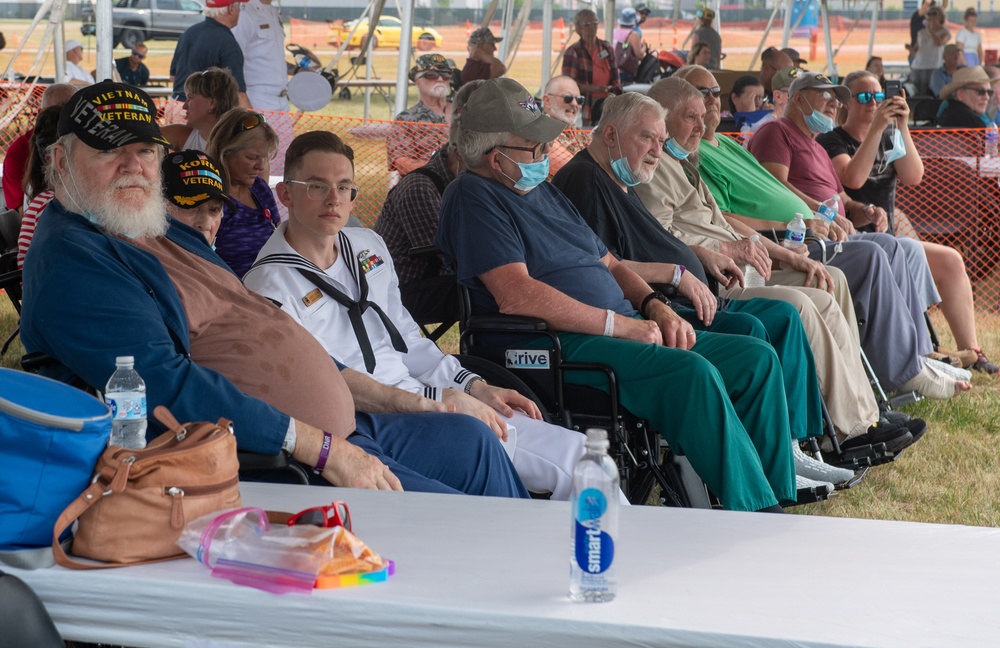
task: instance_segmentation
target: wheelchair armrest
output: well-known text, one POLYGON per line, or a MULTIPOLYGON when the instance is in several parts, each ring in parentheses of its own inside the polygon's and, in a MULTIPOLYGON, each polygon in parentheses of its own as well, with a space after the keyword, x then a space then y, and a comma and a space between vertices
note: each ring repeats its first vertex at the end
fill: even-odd
MULTIPOLYGON (((777 230, 773 228, 756 231, 761 236, 779 244, 783 243, 786 234, 785 230, 777 230)), ((807 228, 805 235, 806 240, 819 240, 812 228, 807 228)))
POLYGON ((499 314, 490 314, 488 315, 477 315, 469 318, 466 324, 466 328, 471 331, 489 329, 492 333, 499 330, 510 331, 543 331, 548 329, 546 322, 542 319, 528 316, 507 315, 499 314))
POLYGON ((245 473, 287 473, 291 480, 302 485, 309 485, 309 478, 303 467, 295 461, 289 459, 283 452, 273 455, 267 455, 238 450, 237 455, 241 476, 245 473))
POLYGON ((415 246, 409 249, 408 256, 412 259, 438 255, 440 252, 436 246, 432 244, 420 246, 415 246))

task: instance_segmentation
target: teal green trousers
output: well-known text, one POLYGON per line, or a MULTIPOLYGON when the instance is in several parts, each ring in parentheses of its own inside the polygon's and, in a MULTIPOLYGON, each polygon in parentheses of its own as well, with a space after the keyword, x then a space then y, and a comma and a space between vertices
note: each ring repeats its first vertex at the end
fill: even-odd
POLYGON ((798 312, 792 304, 770 299, 756 298, 729 302, 728 311, 717 313, 710 328, 706 328, 697 319, 692 309, 678 309, 678 313, 699 330, 706 330, 716 333, 728 333, 753 336, 768 341, 775 350, 780 361, 788 408, 789 422, 792 438, 799 441, 822 434, 822 395, 820 391, 814 358, 798 312))
MULTIPOLYGON (((571 333, 559 334, 565 360, 604 363, 615 369, 622 406, 647 420, 670 442, 671 448, 684 454, 702 479, 728 510, 753 511, 796 499, 794 466, 791 455, 791 438, 781 366, 773 348, 767 342, 753 337, 700 332, 692 352, 627 340, 571 333)), ((606 383, 590 372, 571 372, 566 380, 607 390, 606 383)))

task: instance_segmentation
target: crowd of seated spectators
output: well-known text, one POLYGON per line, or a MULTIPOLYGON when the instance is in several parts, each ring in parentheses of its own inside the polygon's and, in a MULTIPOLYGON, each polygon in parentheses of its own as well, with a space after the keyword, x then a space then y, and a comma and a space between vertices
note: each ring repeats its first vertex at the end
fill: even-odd
MULTIPOLYGON (((581 435, 539 421, 537 405, 511 390, 489 384, 420 336, 416 324, 457 318, 459 285, 469 290, 473 312, 540 316, 559 334, 567 360, 607 362, 618 373, 623 405, 646 419, 688 460, 726 509, 779 512, 804 485, 831 491, 854 473, 802 454, 799 442, 823 435, 824 408, 844 449, 882 443, 895 453, 913 444, 927 430, 923 421, 880 409, 861 366, 863 348, 883 385, 933 398, 952 398, 971 388, 963 377, 934 370, 924 311, 938 302, 970 369, 997 374, 977 339, 972 289, 960 255, 946 246, 896 237, 893 219, 896 186, 920 183, 924 171, 908 130, 909 113, 904 97, 886 98, 877 73, 855 72, 841 85, 797 66, 805 63, 794 50, 765 50, 760 74, 741 78, 725 98, 699 55, 709 40, 697 43, 690 64, 643 95, 622 92, 611 44, 597 38, 597 17, 587 8, 574 17, 581 38, 567 52, 562 75, 550 79, 537 98, 506 76, 469 80, 452 96, 452 62, 436 54, 421 55, 410 73, 421 99, 401 114, 387 143, 388 167, 396 176, 372 230, 345 228, 359 194, 352 148, 334 133, 300 133, 284 156, 284 177, 273 190, 268 181, 279 138, 262 114, 239 106, 238 86, 227 70, 211 68, 186 77, 186 123, 157 126, 130 113, 153 102, 139 89, 115 82, 49 88, 33 132, 8 152, 3 175, 7 204, 23 211, 24 308, 21 332, 27 351, 48 353, 95 388, 104 384, 116 353, 132 352, 148 387, 150 408, 165 403, 179 419, 234 418, 241 449, 286 455, 314 470, 316 483, 524 497, 528 490, 566 499, 573 465, 583 452, 581 435), (797 211, 835 254, 831 260, 814 244, 795 251, 753 238, 759 230, 782 231, 797 211), (722 99, 752 134, 748 150, 723 133, 722 99), (99 106, 127 114, 99 137, 86 119, 99 106), (813 215, 834 195, 840 208, 830 223, 813 215), (749 270, 768 281, 763 289, 745 285, 749 270), (8 174, 21 180, 22 193, 8 192, 8 174), (450 125, 421 130, 420 121, 450 125), (115 304, 99 297, 113 288, 115 304)), ((993 85, 984 68, 955 64, 940 91, 951 113, 986 114, 993 85)), ((498 39, 480 31, 471 45, 490 53, 498 39)), ((930 24, 919 43, 943 39, 930 24)))

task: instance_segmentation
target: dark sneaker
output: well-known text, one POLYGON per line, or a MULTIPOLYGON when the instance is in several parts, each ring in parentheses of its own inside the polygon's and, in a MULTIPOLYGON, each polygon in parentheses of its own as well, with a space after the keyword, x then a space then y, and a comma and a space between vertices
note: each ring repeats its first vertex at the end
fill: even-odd
POLYGON ((870 427, 867 433, 848 440, 840 444, 842 451, 844 451, 863 446, 884 443, 888 451, 895 453, 905 448, 913 443, 913 437, 905 425, 881 425, 877 424, 870 427))
POLYGON ((1000 367, 990 361, 979 348, 971 348, 971 350, 977 354, 977 360, 968 367, 965 368, 982 372, 991 375, 995 375, 1000 373, 1000 367))

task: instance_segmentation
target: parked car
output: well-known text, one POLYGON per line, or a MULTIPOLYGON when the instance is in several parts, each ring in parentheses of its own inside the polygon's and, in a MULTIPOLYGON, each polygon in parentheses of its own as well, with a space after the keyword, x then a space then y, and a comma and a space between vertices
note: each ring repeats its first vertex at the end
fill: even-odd
MULTIPOLYGON (((402 24, 399 18, 388 16, 381 16, 373 34, 373 47, 399 47, 402 28, 402 24)), ((369 28, 369 21, 365 19, 347 22, 341 26, 332 26, 328 34, 328 44, 338 44, 346 39, 354 25, 358 23, 358 27, 347 45, 364 49, 364 41, 367 36, 369 28)), ((434 28, 427 26, 414 26, 412 28, 412 42, 421 50, 442 46, 442 37, 434 28)))
MULTIPOLYGON (((177 40, 187 28, 203 20, 203 1, 197 0, 117 0, 113 8, 112 16, 114 45, 120 44, 126 48, 132 48, 138 43, 153 39, 164 39, 177 40)), ((82 25, 81 30, 86 36, 94 33, 93 19, 94 13, 93 6, 88 3, 81 8, 82 25)))

